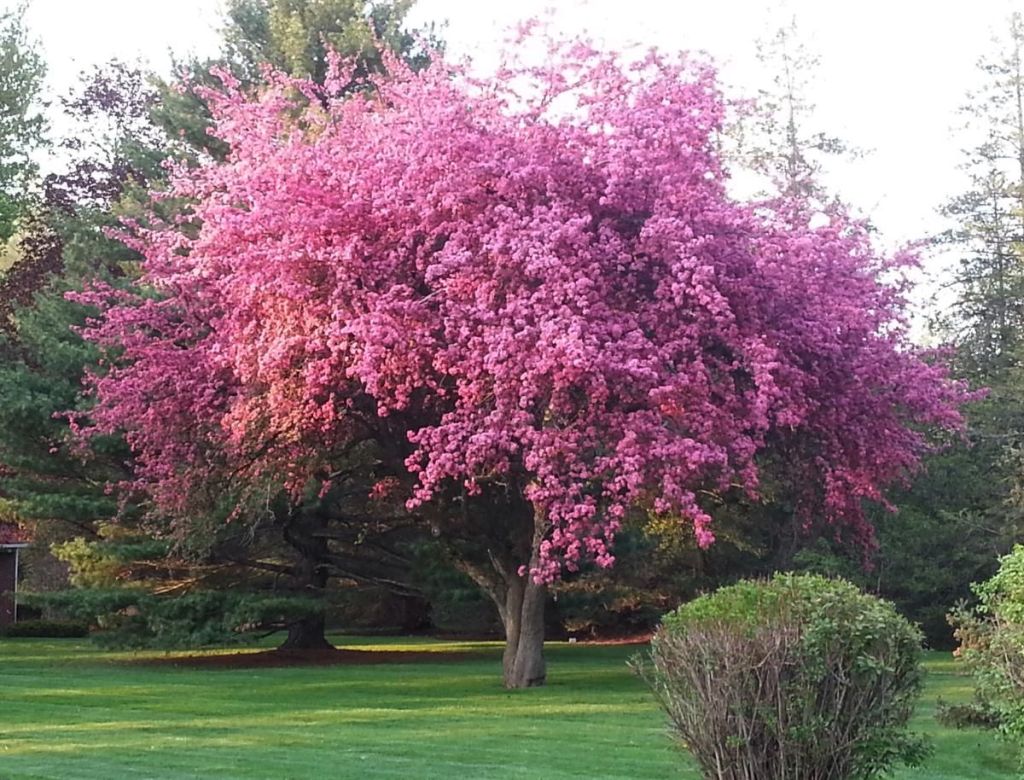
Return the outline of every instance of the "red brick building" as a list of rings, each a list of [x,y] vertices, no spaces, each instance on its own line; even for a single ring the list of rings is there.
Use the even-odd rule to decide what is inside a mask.
[[[16,525],[0,522],[0,627],[15,622],[17,616],[16,611],[16,595],[20,550],[27,546],[27,539],[22,530]]]

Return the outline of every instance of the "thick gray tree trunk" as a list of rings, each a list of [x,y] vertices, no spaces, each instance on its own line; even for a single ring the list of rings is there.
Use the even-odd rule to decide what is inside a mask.
[[[505,629],[506,644],[503,656],[503,680],[506,688],[513,689],[541,686],[546,682],[546,664],[544,653],[546,587],[533,582],[528,575],[516,578],[508,588],[504,606],[498,605]]]
[[[522,576],[518,571],[506,572],[505,607],[498,609],[505,627],[506,645],[503,657],[503,679],[506,688],[517,689],[544,685],[546,681],[546,663],[544,655],[546,587],[534,582],[528,571],[539,565],[540,545],[544,535],[544,524],[539,514],[534,513],[529,548],[529,566]]]
[[[546,586],[533,582],[528,572],[539,564],[539,548],[544,535],[544,521],[527,504],[504,516],[500,529],[505,536],[503,548],[497,544],[486,551],[486,556],[452,550],[456,565],[482,588],[496,605],[505,633],[506,642],[503,658],[503,683],[509,689],[529,688],[546,684],[546,664],[544,656]],[[525,565],[525,572],[521,575],[518,570]]]

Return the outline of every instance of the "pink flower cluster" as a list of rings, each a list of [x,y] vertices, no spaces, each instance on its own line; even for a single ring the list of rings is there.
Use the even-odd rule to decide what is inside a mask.
[[[388,77],[368,79],[364,95],[342,100],[340,65],[326,87],[273,74],[257,95],[244,94],[229,78],[212,99],[218,135],[231,145],[229,160],[174,168],[170,196],[193,205],[173,221],[130,228],[145,257],[145,284],[157,294],[126,301],[93,292],[104,311],[87,334],[118,353],[112,369],[91,379],[97,399],[92,431],[125,430],[136,455],[137,484],[163,512],[180,517],[216,477],[262,486],[277,479],[295,491],[331,468],[332,452],[359,437],[392,437],[410,474],[409,508],[438,499],[444,486],[514,478],[548,525],[535,578],[548,581],[588,560],[612,565],[611,542],[627,510],[635,506],[688,519],[701,546],[713,542],[712,521],[700,496],[740,487],[755,496],[761,459],[770,452],[795,480],[806,516],[848,526],[866,543],[872,537],[860,504],[917,469],[929,428],[957,430],[966,390],[907,344],[898,271],[913,258],[877,255],[865,227],[834,208],[824,221],[799,202],[739,203],[728,196],[716,142],[724,111],[713,69],[701,63],[653,54],[632,63],[578,43],[553,47],[545,68],[506,69],[492,82],[475,82],[441,59],[419,74],[392,60]]]

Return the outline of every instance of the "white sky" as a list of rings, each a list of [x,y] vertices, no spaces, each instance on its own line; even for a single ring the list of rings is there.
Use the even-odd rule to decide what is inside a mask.
[[[719,62],[725,83],[735,86],[734,94],[753,94],[763,78],[754,56],[754,42],[795,15],[803,42],[822,59],[811,99],[817,106],[817,127],[869,152],[865,158],[832,167],[827,184],[871,217],[888,244],[916,238],[942,229],[935,207],[964,186],[957,168],[964,139],[955,135],[956,112],[968,89],[979,82],[974,65],[1012,9],[1024,10],[1024,0],[857,0],[791,0],[771,3],[722,0],[419,0],[412,21],[448,21],[442,34],[453,56],[470,55],[486,70],[511,24],[551,10],[555,28],[570,33],[584,32],[611,46],[654,45],[667,50],[705,50]],[[141,57],[158,70],[167,71],[170,52],[212,54],[218,45],[219,0],[32,0],[27,19],[49,62],[52,91],[60,94],[82,68],[116,56],[127,61]],[[13,0],[0,0],[0,7],[14,5]]]

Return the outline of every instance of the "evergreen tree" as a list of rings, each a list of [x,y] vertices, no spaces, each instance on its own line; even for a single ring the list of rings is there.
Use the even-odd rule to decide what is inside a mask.
[[[58,145],[69,161],[66,171],[48,176],[42,183],[40,196],[18,233],[18,258],[0,277],[0,468],[0,491],[31,530],[36,545],[26,556],[27,586],[38,590],[62,586],[64,578],[47,554],[49,545],[73,538],[94,539],[98,524],[117,513],[117,505],[105,485],[123,479],[127,450],[113,437],[93,443],[88,460],[69,440],[69,413],[82,409],[81,384],[86,368],[96,362],[99,353],[76,333],[89,315],[89,308],[66,299],[65,294],[98,281],[123,286],[133,278],[136,254],[104,233],[116,224],[118,211],[130,208],[131,201],[159,174],[161,154],[146,115],[154,95],[141,73],[116,62],[85,77],[80,88],[62,103],[67,117],[78,129]]]
[[[1024,327],[1024,263],[1020,254],[1024,237],[1024,43],[1024,17],[1017,12],[1011,16],[1005,30],[1005,38],[996,42],[998,50],[980,59],[978,65],[983,81],[964,106],[965,130],[980,140],[965,152],[963,167],[971,182],[968,190],[947,202],[942,212],[957,223],[943,238],[962,256],[955,278],[955,301],[948,314],[935,324],[957,344],[960,367],[965,374],[987,384],[1005,381],[1008,373],[1019,365]]]
[[[230,0],[227,4],[221,53],[212,59],[192,59],[180,64],[179,70],[189,78],[157,82],[159,97],[152,113],[153,120],[172,138],[182,138],[191,148],[222,158],[228,151],[223,142],[207,134],[212,119],[201,89],[220,83],[210,70],[225,68],[246,87],[261,84],[266,67],[321,83],[327,72],[327,48],[356,63],[351,75],[353,88],[366,74],[384,72],[384,51],[390,52],[414,67],[424,67],[429,61],[429,53],[422,44],[437,50],[442,46],[432,28],[412,31],[405,26],[405,17],[413,4],[412,0],[367,3],[363,0]]]
[[[36,174],[36,167],[31,158],[31,153],[43,143],[46,124],[41,112],[40,95],[45,74],[45,64],[34,43],[29,37],[23,22],[24,6],[15,10],[0,14],[0,242],[6,242],[14,235],[19,218],[25,213],[28,190]]]
[[[757,41],[757,58],[764,71],[770,75],[770,83],[760,88],[752,104],[742,109],[739,120],[730,131],[736,142],[739,165],[759,175],[766,182],[769,195],[808,199],[819,209],[834,199],[821,182],[825,162],[831,157],[853,155],[857,152],[842,139],[815,128],[815,105],[810,99],[809,88],[820,67],[820,57],[806,46],[794,17],[789,23],[776,28],[770,36]]]

